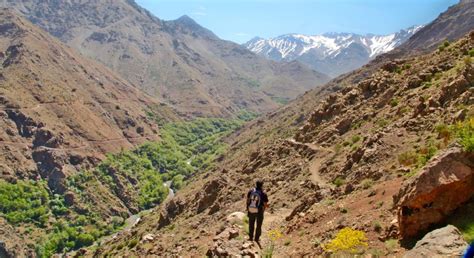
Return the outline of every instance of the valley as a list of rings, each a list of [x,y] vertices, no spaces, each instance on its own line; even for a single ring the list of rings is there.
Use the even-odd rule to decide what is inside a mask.
[[[318,36],[291,34],[268,40],[258,39],[243,45],[224,40],[186,15],[169,21],[158,18],[132,0],[100,1],[27,0],[0,2],[0,153],[0,257],[284,257],[327,256],[416,257],[422,255],[460,256],[474,238],[474,11],[473,1],[463,0],[450,7],[432,22],[385,36],[337,33]],[[245,196],[256,180],[262,180],[269,199],[260,244],[248,240],[249,223]]]

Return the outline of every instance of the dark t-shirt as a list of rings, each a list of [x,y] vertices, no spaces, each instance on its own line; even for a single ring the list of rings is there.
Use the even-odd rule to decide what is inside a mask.
[[[263,211],[264,204],[267,203],[268,203],[268,197],[266,193],[261,190],[257,189],[261,197],[261,201],[258,208],[259,208],[259,211]],[[252,189],[248,192],[247,197],[247,207],[248,207],[250,199],[250,196],[254,189]]]

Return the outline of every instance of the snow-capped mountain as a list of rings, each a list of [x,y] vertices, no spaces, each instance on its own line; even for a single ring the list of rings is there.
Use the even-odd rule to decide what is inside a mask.
[[[361,35],[350,33],[328,33],[321,35],[310,36],[299,34],[289,34],[269,39],[255,38],[244,44],[251,51],[268,58],[279,61],[283,60],[288,61],[298,60],[309,65],[314,69],[332,76],[336,76],[355,69],[367,63],[378,55],[388,52],[405,42],[423,26],[415,26],[389,35],[372,35],[374,34]]]

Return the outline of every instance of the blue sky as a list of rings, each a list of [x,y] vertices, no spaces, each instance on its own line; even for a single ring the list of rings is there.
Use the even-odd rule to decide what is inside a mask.
[[[176,19],[185,14],[191,17],[203,26],[211,30],[221,38],[236,42],[243,43],[256,36],[267,38],[289,33],[297,33],[313,35],[328,32],[350,32],[362,34],[370,33],[379,34],[388,34],[410,26],[429,23],[450,6],[458,2],[458,0],[136,0],[136,2],[160,18],[166,20]]]

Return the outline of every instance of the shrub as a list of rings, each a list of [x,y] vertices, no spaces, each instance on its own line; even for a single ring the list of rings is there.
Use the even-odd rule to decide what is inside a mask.
[[[370,189],[368,188],[372,187],[373,183],[374,183],[372,179],[364,179],[361,183],[363,189]]]
[[[419,150],[418,160],[417,167],[420,167],[418,168],[425,166],[428,161],[435,155],[438,149],[437,148],[434,144],[435,143],[428,143],[428,145],[424,147]]]
[[[353,254],[357,253],[368,247],[368,240],[364,232],[356,230],[346,227],[339,231],[336,235],[334,239],[330,240],[327,244],[323,245],[323,249],[327,252],[336,253],[341,252],[345,252]]]
[[[422,89],[427,89],[431,87],[432,85],[432,83],[430,82],[424,82],[422,85]]]
[[[389,239],[384,242],[385,246],[388,250],[389,252],[393,252],[397,247],[398,245],[398,241],[395,239]]]
[[[383,128],[389,124],[389,121],[383,118],[382,118],[378,120],[377,120],[376,124],[381,128]]]
[[[390,104],[393,108],[394,107],[398,106],[399,102],[400,101],[396,98],[392,98],[394,99],[391,99]]]
[[[77,234],[76,241],[76,245],[75,243],[76,248],[80,248],[82,247],[91,245],[95,240],[94,236],[90,234],[86,233],[82,233],[78,235]]]
[[[376,221],[375,221],[373,226],[374,230],[375,231],[379,233],[382,231],[382,226],[380,222]]]
[[[435,81],[436,80],[440,80],[441,79],[443,74],[440,72],[436,72],[434,76]]]
[[[467,152],[474,152],[474,117],[472,117],[463,122],[460,122],[456,124],[452,127],[452,129],[457,138],[458,142],[462,145],[464,150]]]
[[[444,124],[438,124],[437,126],[436,124],[435,131],[437,132],[438,136],[439,139],[443,139],[444,143],[447,144],[452,138],[452,131],[450,127]]]
[[[339,177],[337,177],[333,182],[334,185],[338,187],[343,185],[345,182],[345,180],[343,178]]]
[[[464,61],[464,64],[468,66],[471,65],[472,61],[471,57],[470,56],[466,56],[468,57],[465,57],[463,61]]]
[[[468,52],[468,54],[470,57],[474,57],[474,49],[470,49]]]
[[[137,239],[133,239],[129,241],[128,246],[131,250],[133,248],[138,244],[138,240]]]
[[[48,211],[49,195],[46,189],[45,182],[41,181],[37,182],[33,181],[23,181],[19,180],[15,183],[10,183],[0,179],[0,213],[11,223],[16,224],[22,222],[32,222],[37,223],[41,226],[44,226],[48,220]]]
[[[273,254],[275,246],[275,242],[283,236],[283,235],[280,230],[276,229],[272,230],[271,230],[266,234],[268,234],[268,238],[270,241],[270,245],[267,246],[263,251],[262,257],[269,258],[273,256]]]
[[[361,140],[361,136],[357,135],[354,135],[353,137],[352,135],[351,142],[354,144],[360,141]]]
[[[402,153],[398,156],[398,160],[400,164],[406,166],[410,166],[417,163],[418,159],[418,155],[412,151],[407,152]]]

